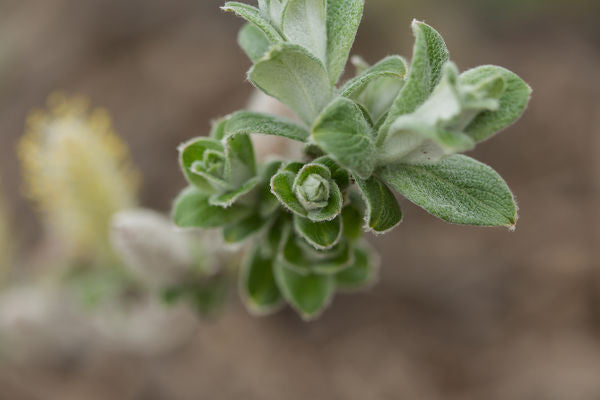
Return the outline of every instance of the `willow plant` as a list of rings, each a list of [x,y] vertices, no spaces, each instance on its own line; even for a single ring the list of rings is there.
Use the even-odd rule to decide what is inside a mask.
[[[532,89],[513,73],[499,66],[485,65],[459,73],[439,32],[423,22],[412,21],[415,42],[410,65],[402,56],[389,56],[371,66],[355,56],[356,76],[339,84],[363,13],[364,0],[258,0],[258,7],[236,2],[226,3],[222,10],[234,12],[246,20],[237,40],[253,64],[246,77],[254,86],[288,106],[299,118],[295,121],[256,112],[238,111],[215,122],[209,137],[195,138],[179,146],[181,168],[190,185],[174,201],[173,219],[181,227],[222,228],[223,238],[230,243],[249,241],[250,247],[240,277],[240,291],[249,310],[258,314],[272,313],[288,302],[304,319],[314,319],[330,303],[336,291],[367,288],[376,278],[377,258],[364,239],[363,232],[386,233],[401,223],[402,213],[395,194],[401,195],[434,216],[451,223],[482,226],[503,226],[513,230],[518,219],[515,199],[504,180],[490,167],[462,154],[515,122],[525,110]],[[257,165],[249,134],[278,135],[304,144],[305,158],[300,160],[275,160]]]

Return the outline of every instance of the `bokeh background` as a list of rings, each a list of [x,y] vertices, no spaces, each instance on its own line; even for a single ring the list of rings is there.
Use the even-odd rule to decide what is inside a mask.
[[[372,241],[383,255],[380,284],[364,294],[340,295],[317,322],[304,323],[289,309],[270,318],[251,318],[235,297],[221,317],[203,322],[193,340],[177,351],[161,357],[141,357],[108,352],[59,368],[20,366],[0,363],[0,398],[5,399],[332,399],[466,399],[600,400],[600,151],[600,2],[593,0],[367,0],[364,19],[353,52],[373,62],[392,52],[410,57],[412,42],[410,19],[422,19],[443,33],[453,59],[462,70],[481,64],[498,64],[515,71],[535,89],[529,109],[519,123],[478,148],[472,155],[499,170],[517,195],[521,217],[516,231],[452,226],[437,220],[404,200],[405,221],[395,232]],[[184,182],[176,162],[176,146],[188,138],[207,133],[211,119],[243,107],[253,90],[243,75],[250,64],[235,42],[241,20],[221,12],[217,0],[0,0],[0,174],[21,255],[32,256],[44,238],[33,208],[21,195],[22,184],[15,149],[30,109],[43,106],[47,95],[57,89],[88,96],[94,104],[109,109],[117,131],[130,147],[134,161],[143,174],[142,205],[166,212]]]

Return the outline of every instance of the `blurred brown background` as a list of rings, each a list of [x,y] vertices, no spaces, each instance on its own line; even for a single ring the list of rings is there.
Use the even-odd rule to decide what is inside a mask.
[[[194,342],[174,354],[156,360],[108,354],[66,369],[19,368],[0,365],[0,399],[424,399],[529,399],[600,400],[600,162],[596,155],[600,148],[600,2],[592,0],[468,0],[367,0],[365,17],[353,53],[362,55],[371,63],[392,52],[411,57],[410,19],[423,19],[443,33],[454,60],[462,70],[486,63],[502,65],[522,76],[535,90],[530,107],[519,124],[479,147],[472,155],[498,169],[518,196],[521,217],[516,232],[452,226],[436,220],[404,200],[405,222],[392,233],[373,241],[382,252],[383,262],[380,284],[365,294],[341,295],[316,323],[304,324],[291,310],[263,319],[250,317],[236,299],[220,319],[204,322]],[[14,150],[30,108],[43,106],[48,93],[57,89],[89,96],[94,104],[110,109],[117,131],[132,148],[134,160],[144,174],[143,205],[165,211],[184,183],[176,163],[176,145],[208,130],[210,119],[243,107],[252,89],[243,77],[250,64],[234,41],[242,21],[219,10],[219,0],[0,0],[0,172],[24,254],[40,241],[40,229],[30,205],[20,196],[20,176]]]

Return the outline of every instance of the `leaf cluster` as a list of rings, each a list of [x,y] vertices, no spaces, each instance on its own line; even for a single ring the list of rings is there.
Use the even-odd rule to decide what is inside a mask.
[[[532,89],[515,74],[498,66],[483,66],[459,73],[439,33],[423,22],[412,22],[415,43],[410,64],[401,56],[389,56],[371,66],[357,56],[352,60],[358,73],[346,83],[339,84],[363,13],[363,0],[258,0],[258,7],[236,2],[226,3],[223,9],[235,13],[246,20],[237,40],[253,63],[247,79],[260,90],[286,104],[298,116],[299,122],[261,113],[238,111],[216,122],[209,137],[196,138],[180,146],[180,165],[190,185],[175,201],[174,220],[181,227],[222,228],[224,240],[233,244],[254,238],[240,277],[241,294],[250,310],[260,314],[272,312],[287,302],[306,319],[316,318],[338,290],[363,288],[373,282],[377,268],[376,257],[362,238],[362,232],[386,233],[400,223],[403,217],[396,196],[401,195],[440,219],[457,224],[515,227],[518,212],[513,195],[502,178],[491,168],[462,154],[516,121],[526,108]],[[305,143],[306,157],[302,160],[280,160],[257,165],[249,134],[274,135]]]

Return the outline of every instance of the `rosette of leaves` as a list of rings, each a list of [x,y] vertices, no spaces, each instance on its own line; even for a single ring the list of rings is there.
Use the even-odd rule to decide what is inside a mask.
[[[514,197],[504,180],[490,167],[462,154],[518,120],[528,103],[532,89],[517,75],[501,67],[486,65],[460,73],[449,57],[445,42],[434,28],[415,20],[412,25],[415,41],[411,63],[394,54],[372,65],[355,56],[356,76],[339,85],[363,12],[364,0],[258,0],[258,7],[238,2],[228,2],[223,8],[247,20],[237,40],[252,62],[247,78],[254,86],[288,106],[298,117],[298,123],[270,115],[241,111],[223,118],[213,130],[212,139],[199,139],[184,146],[196,146],[197,150],[183,151],[182,167],[192,186],[176,202],[175,219],[181,226],[224,226],[225,236],[241,240],[256,234],[241,275],[242,296],[250,310],[263,314],[289,302],[305,319],[314,318],[328,304],[337,288],[364,286],[373,280],[376,258],[361,238],[363,231],[384,234],[401,223],[402,213],[396,196],[402,196],[433,215],[451,223],[514,228],[518,216]],[[248,134],[279,135],[305,144],[305,160],[285,160],[255,167]]]

